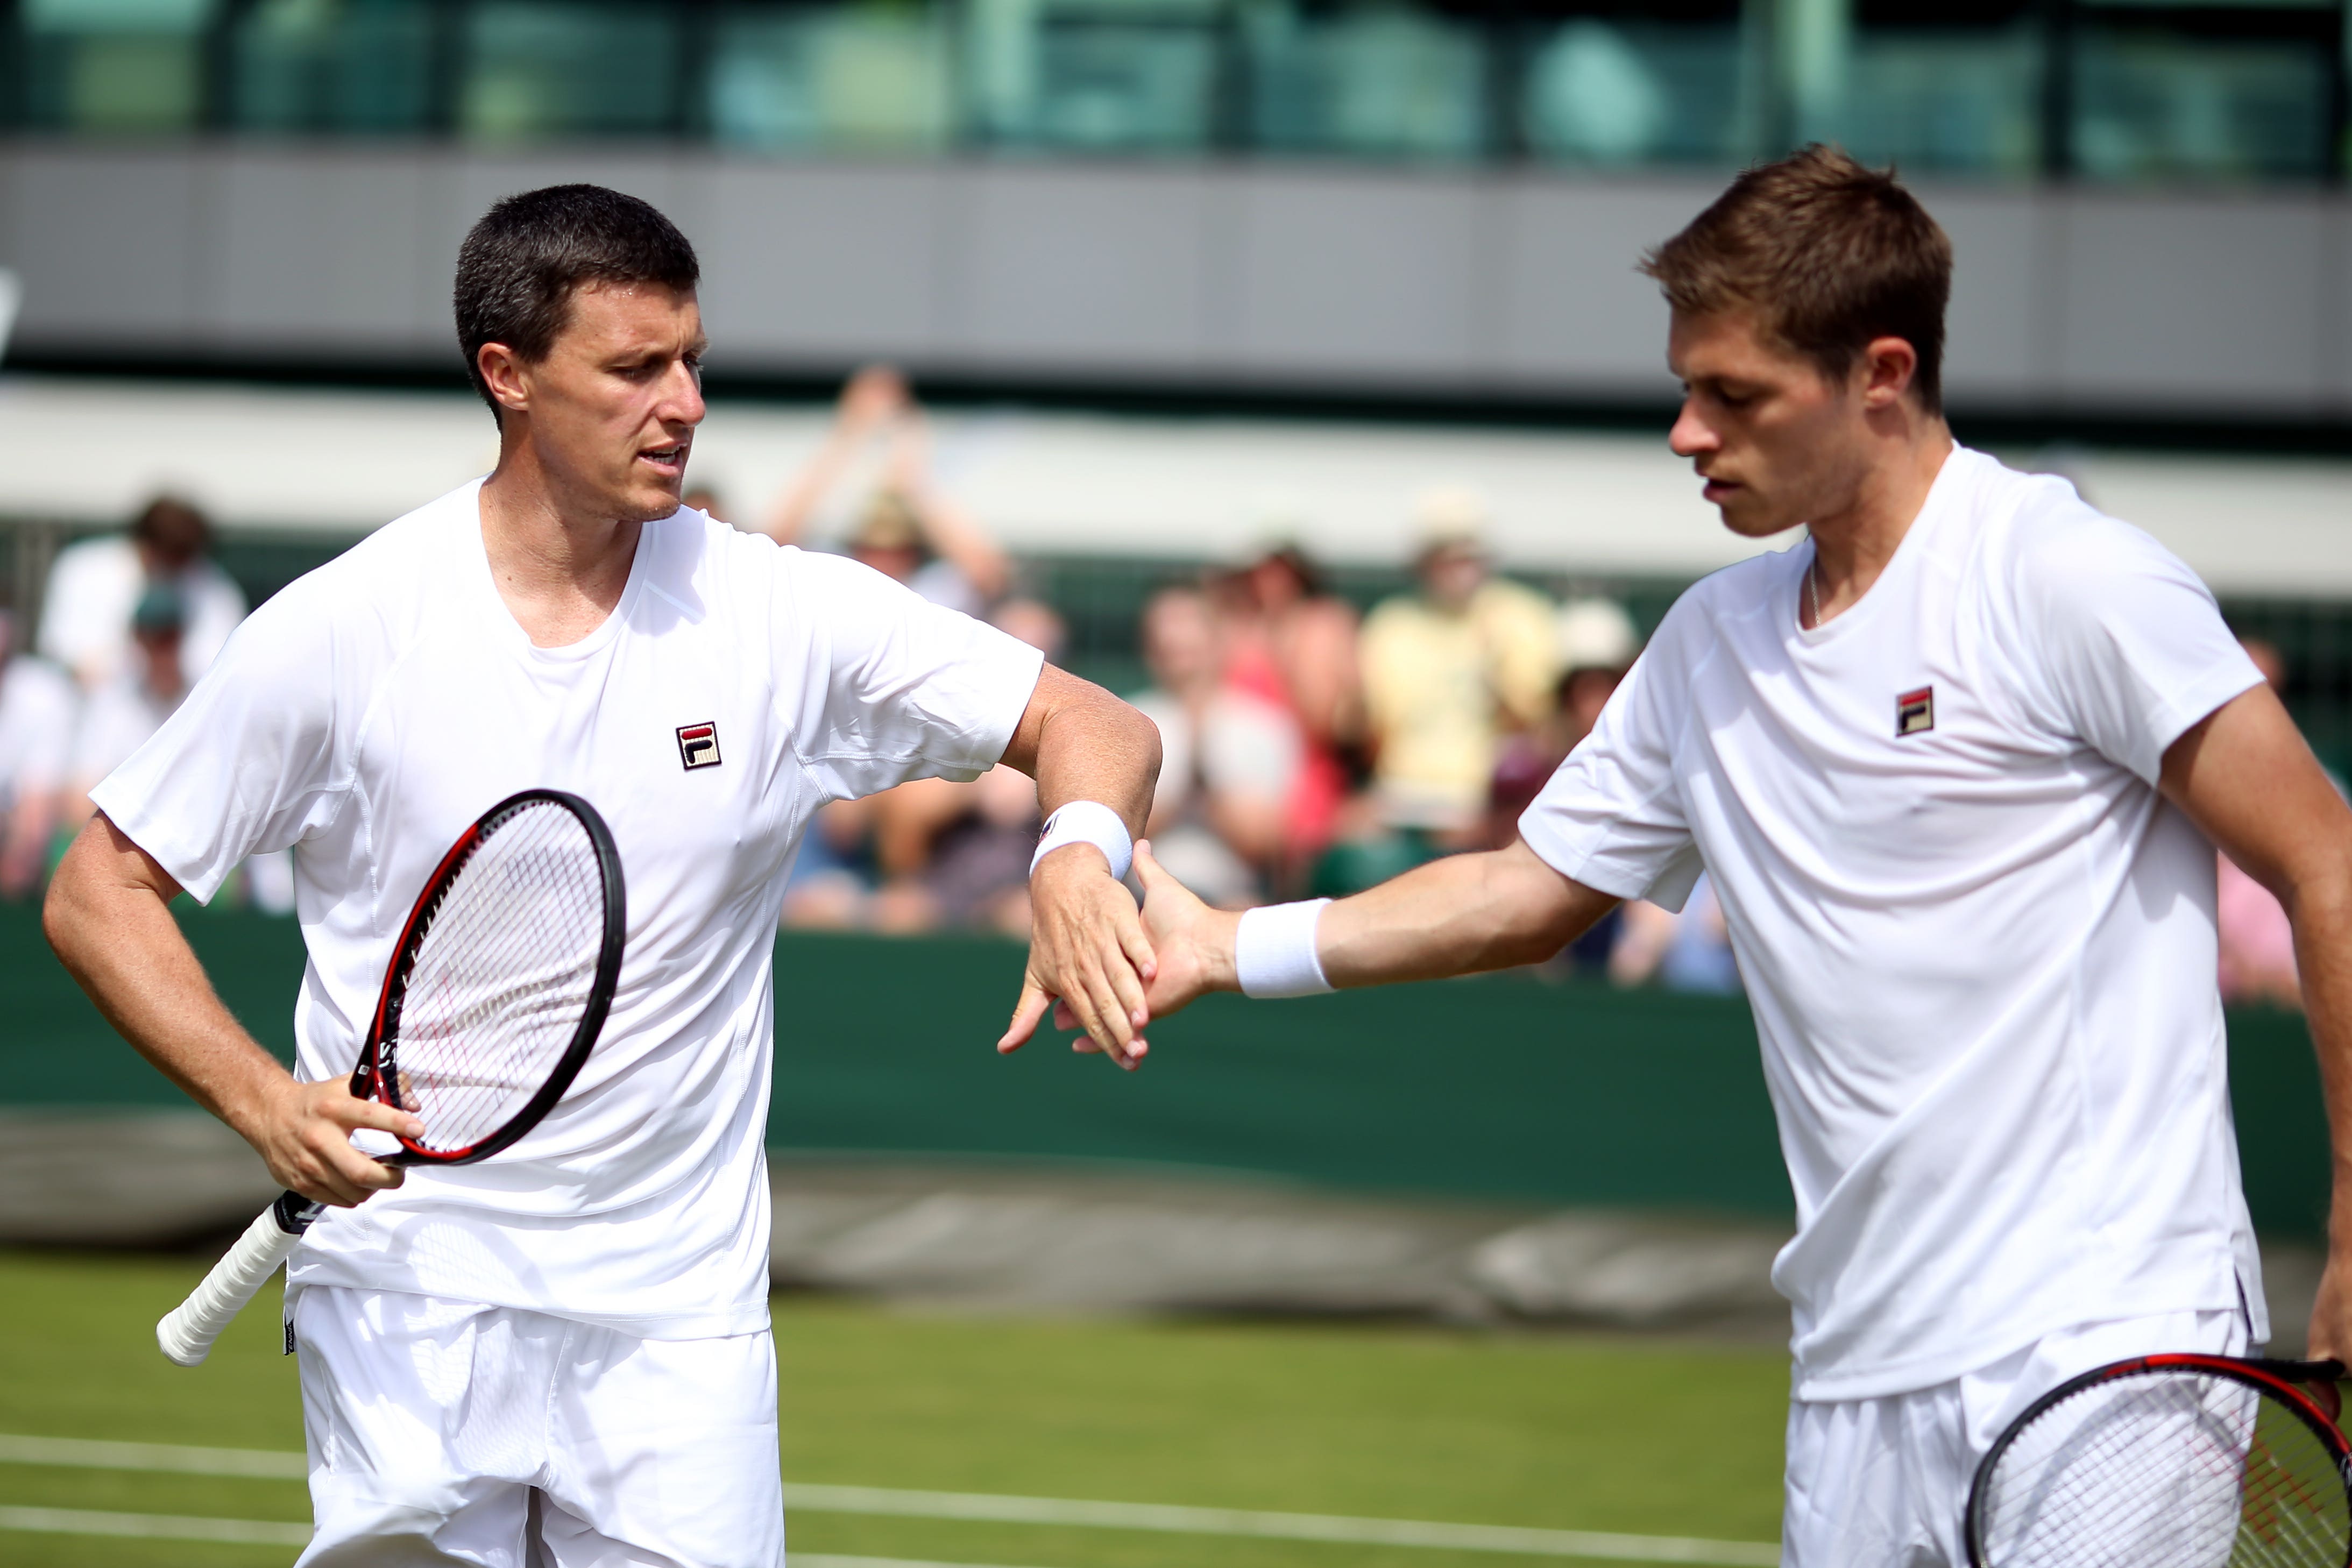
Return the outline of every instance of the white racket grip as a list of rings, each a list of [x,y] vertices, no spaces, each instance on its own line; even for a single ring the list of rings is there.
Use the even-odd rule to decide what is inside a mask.
[[[215,1339],[288,1260],[299,1236],[284,1229],[275,1207],[261,1214],[184,1301],[157,1323],[157,1340],[163,1355],[180,1365],[194,1367],[205,1361]]]

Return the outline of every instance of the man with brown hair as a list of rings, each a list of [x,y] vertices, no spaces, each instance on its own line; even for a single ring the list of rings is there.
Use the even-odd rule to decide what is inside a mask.
[[[1668,358],[1686,393],[1671,438],[1735,533],[1759,538],[1805,523],[1805,541],[1720,571],[1687,591],[1505,850],[1438,862],[1353,898],[1224,915],[1202,909],[1139,853],[1160,972],[1147,998],[1156,1018],[1213,988],[1272,996],[1506,967],[1549,956],[1622,898],[1680,905],[1703,868],[1717,889],[1753,1006],[1800,1227],[1773,1270],[1795,1320],[1784,1563],[1957,1566],[1968,1480],[1994,1436],[2031,1400],[2071,1375],[2122,1356],[2165,1350],[2242,1351],[2268,1335],[2229,1111],[2216,965],[2214,842],[2273,891],[2291,914],[2336,1126],[2340,1186],[2352,1176],[2352,817],[2192,573],[2144,533],[2092,510],[2064,480],[2021,475],[1951,441],[1937,384],[1951,252],[1933,221],[1895,181],[1818,147],[1750,172],[1644,264],[1673,306]],[[2338,1240],[2310,1329],[2314,1354],[2352,1352],[2346,1245]]]

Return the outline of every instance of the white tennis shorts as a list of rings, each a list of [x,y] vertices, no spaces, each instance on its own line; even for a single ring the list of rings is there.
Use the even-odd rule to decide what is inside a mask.
[[[1792,1402],[1788,1424],[1782,1568],[1967,1568],[1962,1520],[1976,1467],[2003,1430],[2035,1399],[2073,1376],[2118,1359],[2167,1352],[2247,1354],[2248,1323],[2242,1311],[2189,1312],[2078,1326],[2053,1334],[1979,1371],[1927,1389],[1874,1398],[1829,1402]]]
[[[416,1568],[459,1563],[475,1568],[782,1568],[785,1562],[772,1338],[767,1333],[691,1340],[652,1340],[534,1312],[410,1295],[314,1286],[299,1292],[293,1309],[317,1532],[299,1568]]]

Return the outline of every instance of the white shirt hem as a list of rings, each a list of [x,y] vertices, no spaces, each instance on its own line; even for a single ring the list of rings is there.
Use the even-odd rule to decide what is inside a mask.
[[[1931,1355],[1810,1374],[1799,1364],[1792,1383],[1792,1398],[1801,1403],[1828,1403],[1890,1396],[1937,1386],[1977,1371],[2051,1335],[2095,1323],[2157,1316],[2183,1312],[2237,1311],[2241,1305],[2233,1278],[2226,1290],[2189,1291],[2176,1299],[2076,1306],[2051,1313],[2021,1328],[1982,1338]]]

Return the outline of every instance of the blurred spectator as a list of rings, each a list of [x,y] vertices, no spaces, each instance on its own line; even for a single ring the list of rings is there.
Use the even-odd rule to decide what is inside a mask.
[[[183,658],[188,610],[176,585],[168,580],[152,582],[139,598],[130,620],[133,651],[130,663],[88,697],[75,740],[71,767],[73,826],[78,828],[91,813],[88,792],[148,740],[178,706],[190,686]]]
[[[874,365],[853,376],[840,395],[835,420],[817,452],[778,499],[763,529],[781,545],[807,544],[817,515],[846,487],[862,463],[879,456],[879,476],[868,475],[845,539],[847,553],[941,605],[978,616],[1007,591],[1011,580],[1010,560],[971,516],[939,487],[932,472],[929,421],[897,371]]]
[[[16,653],[16,623],[12,613],[0,610],[0,897],[20,898],[34,891],[39,881],[68,776],[79,697],[71,679],[58,667],[31,654]]]
[[[1607,702],[1639,653],[1642,641],[1630,614],[1618,602],[1603,598],[1585,598],[1563,604],[1555,622],[1556,651],[1560,672],[1551,715],[1547,722],[1549,747],[1562,759],[1591,731]]]
[[[1312,563],[1298,547],[1283,543],[1265,552],[1246,569],[1219,581],[1214,606],[1225,649],[1223,680],[1238,693],[1289,713],[1303,744],[1286,809],[1284,856],[1291,868],[1303,867],[1331,842],[1351,788],[1346,754],[1360,744],[1363,729],[1358,616],[1353,605],[1326,591]]]
[[[1389,600],[1375,609],[1364,624],[1360,648],[1377,804],[1390,826],[1431,831],[1448,847],[1459,847],[1479,836],[1501,737],[1538,725],[1550,703],[1558,668],[1553,609],[1543,594],[1490,575],[1484,503],[1467,493],[1445,491],[1426,495],[1418,508],[1417,595]]]
[[[1724,911],[1708,878],[1701,874],[1679,915],[1646,901],[1631,901],[1622,905],[1622,932],[1608,961],[1610,979],[1621,986],[1638,986],[1654,978],[1670,990],[1735,994],[1743,987],[1729,941]]]
[[[1489,788],[1487,846],[1501,849],[1517,839],[1519,819],[1566,757],[1590,732],[1638,653],[1640,639],[1629,614],[1612,601],[1590,597],[1563,606],[1555,622],[1556,655],[1562,672],[1555,684],[1552,706],[1537,727],[1502,739]],[[1622,906],[1600,919],[1571,944],[1561,958],[1571,970],[1598,973],[1608,969],[1623,931]]]
[[[86,692],[95,694],[117,679],[132,662],[131,615],[149,588],[166,585],[178,596],[184,622],[176,661],[190,684],[202,675],[247,612],[245,597],[233,580],[209,557],[213,535],[205,516],[185,501],[165,497],[149,503],[128,533],[86,539],[59,551],[49,575],[41,616],[38,652],[71,672]]]
[[[2220,857],[2217,869],[2217,921],[2220,936],[2219,986],[2225,1001],[2265,1001],[2299,1009],[2302,1002],[2292,926],[2279,901],[2225,855]]]
[[[1623,607],[1609,600],[1590,597],[1563,605],[1556,622],[1556,654],[1560,670],[1549,711],[1534,728],[1503,739],[1489,788],[1489,847],[1506,847],[1517,837],[1517,821],[1563,760],[1594,727],[1603,708],[1639,652],[1639,635]]]
[[[2292,925],[2281,904],[2271,893],[2222,853],[2217,862],[2217,916],[2220,988],[2225,1001],[2264,1001],[2300,1009],[2302,1002]],[[2284,690],[2286,675],[2285,662],[2276,646],[2262,639],[2241,637],[2242,645],[2273,691]]]
[[[834,801],[820,810],[790,869],[780,920],[784,927],[801,929],[856,929],[866,925],[871,915],[871,801],[861,800]]]
[[[1160,728],[1162,746],[1161,768],[1147,830],[1156,857],[1171,874],[1206,901],[1227,908],[1261,902],[1289,846],[1296,790],[1306,747],[1301,727],[1288,709],[1225,680],[1224,632],[1202,591],[1170,587],[1152,596],[1142,615],[1142,651],[1154,685],[1132,700]]]

